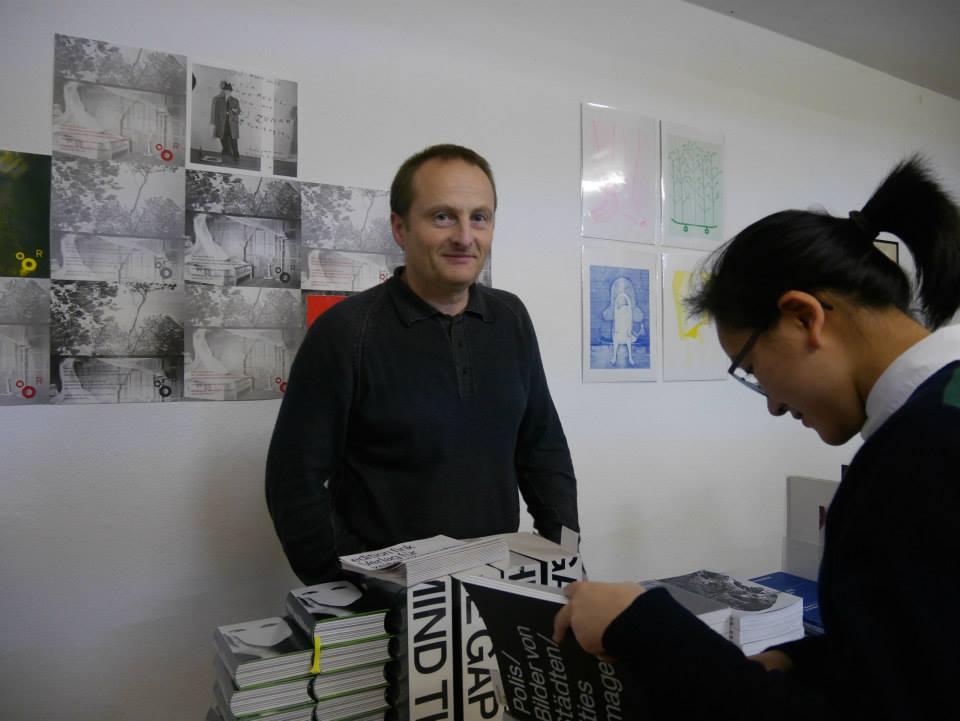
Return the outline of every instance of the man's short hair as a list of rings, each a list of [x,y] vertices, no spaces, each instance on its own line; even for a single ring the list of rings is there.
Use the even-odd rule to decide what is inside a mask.
[[[491,167],[485,158],[469,148],[453,144],[438,144],[426,148],[410,157],[400,166],[391,184],[390,197],[391,211],[402,218],[406,218],[414,199],[413,177],[418,168],[429,160],[437,159],[444,160],[460,160],[480,168],[490,181],[494,196],[494,209],[496,209],[497,201],[496,187]]]

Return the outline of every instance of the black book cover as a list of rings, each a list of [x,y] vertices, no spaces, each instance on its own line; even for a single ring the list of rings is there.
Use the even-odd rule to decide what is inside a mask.
[[[554,617],[566,600],[562,594],[540,587],[494,579],[474,577],[461,579],[485,622],[493,641],[507,710],[515,719],[575,719],[585,721],[609,719],[640,719],[647,715],[646,706],[636,684],[617,663],[604,661],[584,651],[570,632],[559,645],[552,640]]]

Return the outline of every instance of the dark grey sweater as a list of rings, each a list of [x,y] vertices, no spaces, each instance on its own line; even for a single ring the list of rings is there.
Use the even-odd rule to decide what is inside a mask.
[[[462,538],[517,530],[519,519],[518,488],[541,534],[558,541],[562,525],[578,531],[575,477],[566,440],[548,389],[533,326],[521,301],[509,292],[473,285],[465,312],[455,318],[444,316],[413,293],[397,273],[393,279],[335,305],[315,321],[296,357],[270,446],[265,482],[268,507],[291,567],[306,584],[335,576],[337,556],[438,534]]]

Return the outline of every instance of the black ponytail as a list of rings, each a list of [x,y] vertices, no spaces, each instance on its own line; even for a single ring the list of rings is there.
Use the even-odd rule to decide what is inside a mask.
[[[686,301],[691,314],[708,314],[723,326],[764,330],[774,325],[779,315],[777,300],[788,290],[837,292],[864,306],[878,308],[895,307],[906,313],[911,301],[910,282],[901,268],[872,244],[881,230],[898,236],[910,250],[916,263],[921,302],[929,327],[936,328],[950,320],[960,305],[960,217],[957,207],[940,187],[919,157],[913,156],[896,166],[862,209],[846,218],[833,217],[825,212],[790,210],[772,214],[748,226],[718,251],[711,260],[711,273],[703,285]]]

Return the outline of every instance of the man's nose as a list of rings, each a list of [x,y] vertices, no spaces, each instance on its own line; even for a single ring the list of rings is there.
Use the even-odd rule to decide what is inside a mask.
[[[473,234],[469,218],[461,218],[455,226],[453,237],[454,242],[461,245],[470,245],[473,241]]]

